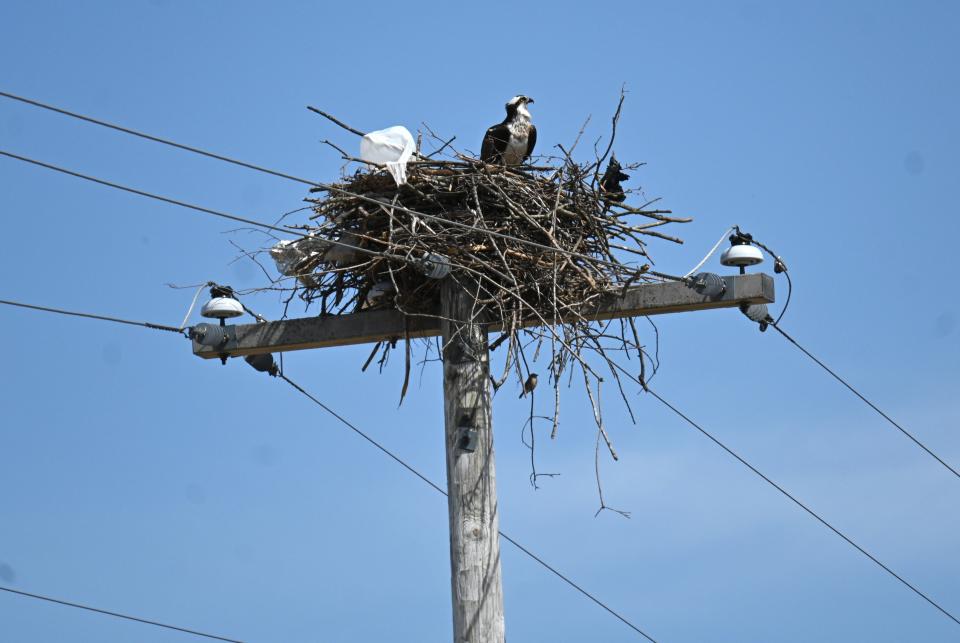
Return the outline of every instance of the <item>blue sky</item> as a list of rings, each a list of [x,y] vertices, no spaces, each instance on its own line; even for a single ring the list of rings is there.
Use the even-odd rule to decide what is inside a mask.
[[[319,140],[357,141],[303,108],[316,104],[362,129],[426,123],[472,150],[514,93],[531,95],[541,148],[570,141],[590,114],[589,137],[603,136],[621,84],[629,90],[615,152],[623,160],[646,161],[632,183],[696,222],[675,230],[687,243],[652,245],[658,269],[685,273],[736,222],[786,257],[796,288],[784,326],[955,467],[960,461],[960,309],[953,291],[957,214],[960,12],[951,2],[397,4],[395,3],[6,2],[0,6],[1,89],[304,176],[329,181],[342,164]],[[0,384],[0,577],[5,585],[251,641],[444,641],[450,637],[446,502],[286,386],[239,363],[202,362],[174,335],[5,308],[0,315],[7,342]],[[608,423],[622,460],[602,463],[608,504],[633,512],[630,520],[596,510],[591,419],[584,399],[570,390],[558,440],[540,442],[539,467],[563,475],[530,488],[527,452],[518,438],[525,407],[507,390],[494,407],[502,527],[661,641],[947,641],[960,639],[959,627],[899,584],[650,398],[636,397],[637,426],[609,396]],[[960,612],[960,482],[774,334],[761,334],[734,310],[659,317],[662,362],[657,391],[953,613]],[[193,293],[165,286],[214,280],[250,289],[263,277],[229,242],[256,248],[261,239],[216,220],[0,158],[0,207],[5,229],[0,297],[178,325]],[[0,148],[263,221],[299,206],[302,186],[171,150],[8,101],[0,101]],[[401,408],[396,408],[403,373],[398,360],[381,374],[360,372],[366,346],[290,354],[288,374],[435,480],[444,480],[440,369],[429,364]],[[508,637],[518,641],[634,641],[637,635],[506,544],[503,559]],[[2,594],[0,640],[16,641],[176,642],[192,637]],[[248,302],[269,318],[282,314],[275,296]]]

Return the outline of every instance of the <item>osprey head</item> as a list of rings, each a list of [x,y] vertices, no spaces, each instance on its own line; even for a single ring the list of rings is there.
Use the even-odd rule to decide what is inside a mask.
[[[506,104],[506,110],[509,116],[510,115],[517,113],[530,119],[531,115],[526,106],[535,102],[532,98],[522,95],[517,95],[510,99]]]

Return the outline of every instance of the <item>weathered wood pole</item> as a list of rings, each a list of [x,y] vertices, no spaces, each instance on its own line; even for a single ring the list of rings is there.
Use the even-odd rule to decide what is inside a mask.
[[[483,311],[478,308],[476,286],[458,275],[459,282],[448,276],[441,286],[445,432],[448,492],[454,643],[503,643],[505,639],[499,539],[499,528],[491,413],[491,398],[487,336]]]

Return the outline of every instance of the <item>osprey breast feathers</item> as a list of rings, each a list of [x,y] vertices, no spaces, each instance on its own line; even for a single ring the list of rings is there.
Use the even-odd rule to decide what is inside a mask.
[[[527,96],[516,96],[506,104],[507,117],[500,123],[489,128],[484,136],[481,149],[481,160],[486,163],[493,163],[511,165],[521,164],[532,154],[536,141],[536,127],[532,124],[530,114],[526,105],[534,101]]]

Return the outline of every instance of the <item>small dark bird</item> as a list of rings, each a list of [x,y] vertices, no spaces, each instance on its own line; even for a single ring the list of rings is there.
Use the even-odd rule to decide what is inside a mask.
[[[519,94],[506,103],[507,116],[502,122],[489,128],[484,135],[481,148],[481,159],[484,163],[512,165],[518,165],[531,156],[536,143],[537,131],[531,120],[531,115],[526,105],[534,103],[533,99]]]
[[[625,200],[626,196],[620,183],[629,179],[629,175],[623,172],[621,165],[612,154],[609,163],[600,182],[600,187],[606,198],[611,201],[622,202]]]
[[[538,375],[535,373],[530,373],[530,374],[524,384],[523,391],[520,395],[518,399],[524,397],[528,393],[530,393],[536,388],[538,380]]]

